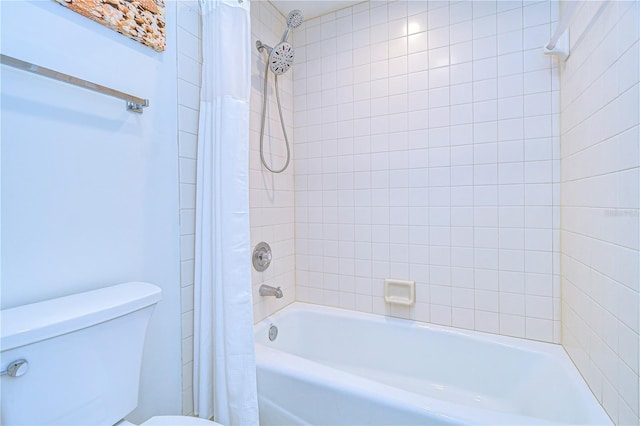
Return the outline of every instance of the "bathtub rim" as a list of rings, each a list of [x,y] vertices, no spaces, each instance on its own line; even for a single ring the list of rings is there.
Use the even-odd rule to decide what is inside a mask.
[[[297,312],[316,312],[344,318],[356,318],[372,320],[375,322],[439,332],[449,335],[466,337],[476,341],[490,342],[502,346],[506,346],[533,352],[541,352],[554,356],[560,354],[569,355],[561,344],[493,333],[473,330],[425,322],[386,315],[346,309],[295,301],[254,324],[254,337],[263,332],[267,332],[269,327],[277,320]]]

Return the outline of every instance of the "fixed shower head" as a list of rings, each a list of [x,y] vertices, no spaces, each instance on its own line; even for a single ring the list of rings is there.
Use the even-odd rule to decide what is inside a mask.
[[[268,61],[270,69],[277,75],[281,75],[287,72],[293,63],[294,57],[294,50],[291,44],[287,42],[281,42],[273,48],[269,55]]]
[[[291,11],[288,15],[287,20],[287,27],[290,28],[296,28],[301,25],[304,19],[304,17],[301,11],[297,9]]]

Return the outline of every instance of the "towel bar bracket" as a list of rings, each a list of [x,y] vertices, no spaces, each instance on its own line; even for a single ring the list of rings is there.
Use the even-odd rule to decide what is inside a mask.
[[[149,106],[149,102],[145,98],[145,102],[141,104],[136,102],[128,101],[126,103],[126,109],[129,111],[139,113],[143,113],[143,108]]]

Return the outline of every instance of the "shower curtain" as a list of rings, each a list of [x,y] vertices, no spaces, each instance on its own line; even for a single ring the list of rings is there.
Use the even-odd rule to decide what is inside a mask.
[[[216,421],[225,425],[258,425],[258,415],[253,327],[250,260],[248,159],[250,83],[250,13],[248,0],[200,0],[202,23],[202,79],[197,159],[194,300],[194,410],[202,418],[214,417]]]

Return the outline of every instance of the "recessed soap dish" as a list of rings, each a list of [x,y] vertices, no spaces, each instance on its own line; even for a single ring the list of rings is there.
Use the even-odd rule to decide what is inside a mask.
[[[391,279],[385,279],[384,288],[384,298],[386,303],[399,305],[410,306],[415,304],[415,281],[411,281]]]

